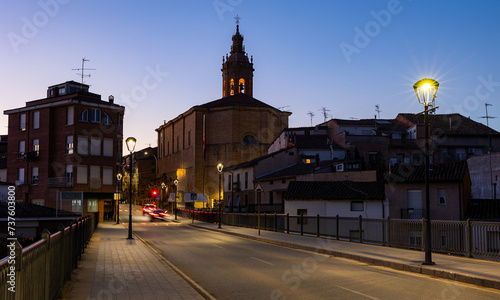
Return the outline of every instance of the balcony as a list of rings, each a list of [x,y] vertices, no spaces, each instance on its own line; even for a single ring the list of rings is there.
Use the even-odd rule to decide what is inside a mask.
[[[73,186],[73,182],[71,181],[67,181],[66,177],[52,177],[48,178],[48,188],[62,188],[71,187]]]

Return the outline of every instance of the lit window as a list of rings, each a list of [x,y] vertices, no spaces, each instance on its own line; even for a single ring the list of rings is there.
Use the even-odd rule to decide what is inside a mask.
[[[88,120],[88,111],[86,110],[82,112],[78,120],[80,121],[84,121],[87,122]]]
[[[66,143],[66,154],[73,154],[73,147],[74,149],[73,140],[73,136],[67,136]]]
[[[234,79],[231,79],[230,82],[230,95],[234,95]]]
[[[82,212],[81,201],[82,200],[72,200],[72,212]]]
[[[245,80],[242,78],[239,79],[239,84],[238,89],[239,87],[239,93],[244,93],[245,91]]]
[[[100,123],[101,119],[101,111],[98,109],[91,109],[91,122],[93,122]]]
[[[90,212],[97,212],[98,210],[98,200],[96,199],[89,199],[88,202],[88,206],[87,211]]]

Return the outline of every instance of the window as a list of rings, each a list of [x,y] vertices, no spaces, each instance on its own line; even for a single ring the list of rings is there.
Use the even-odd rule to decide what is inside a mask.
[[[77,169],[77,184],[86,184],[88,183],[87,172],[87,166],[78,166]]]
[[[301,217],[299,216],[304,216],[303,220],[303,224],[308,224],[308,221],[306,217],[307,215],[307,209],[297,209],[297,214],[299,217],[297,219],[297,224],[301,224]]]
[[[91,122],[100,123],[101,119],[101,111],[98,109],[91,109]]]
[[[404,157],[405,157],[404,153],[398,153],[397,156],[397,162],[399,163],[403,163],[404,161]]]
[[[26,114],[21,114],[20,117],[19,130],[21,131],[25,131],[26,129]]]
[[[66,141],[66,154],[73,154],[73,136],[67,136]]]
[[[25,154],[25,141],[19,141],[18,154],[18,158],[23,158]]]
[[[34,113],[33,111],[33,129],[39,129],[40,125],[39,122],[40,124],[40,113],[39,111],[35,111]]]
[[[351,201],[351,211],[364,211],[363,201]]]
[[[246,135],[243,139],[243,144],[246,145],[256,145],[257,143],[256,139],[251,135]]]
[[[87,212],[97,212],[98,210],[98,199],[88,199],[88,203]]]
[[[91,137],[91,155],[96,156],[100,156],[101,154],[101,139],[98,137]]]
[[[228,190],[232,190],[232,175],[228,175]]]
[[[230,95],[234,95],[234,79],[230,79]]]
[[[32,185],[38,185],[38,167],[33,167],[32,170],[32,179],[31,181]]]
[[[88,138],[85,136],[79,136],[78,139],[78,154],[84,155],[88,155]]]
[[[113,139],[104,139],[103,142],[103,156],[108,157],[112,157],[113,155]]]
[[[73,125],[74,123],[74,107],[72,106],[68,107],[67,108],[67,120],[66,125]]]
[[[112,124],[111,118],[105,113],[103,113],[103,124],[110,125]]]
[[[88,111],[86,110],[82,112],[78,120],[80,121],[84,121],[87,122],[88,120]]]
[[[245,189],[248,189],[248,172],[245,172]]]
[[[82,212],[81,201],[82,200],[72,200],[72,212]]]
[[[73,186],[73,170],[72,165],[67,165],[66,168],[65,179],[66,177],[66,186],[70,187]]]
[[[442,205],[442,206],[446,205],[446,190],[444,189],[438,189],[438,205]]]
[[[20,185],[24,184],[24,177],[25,169],[23,168],[19,168],[18,171],[18,185]]]
[[[33,139],[33,151],[35,152],[35,156],[38,157],[39,155],[40,146],[39,145],[39,139]]]
[[[103,185],[113,185],[113,168],[111,167],[103,167]]]
[[[91,166],[90,169],[90,177],[91,179],[95,179],[100,180],[101,178],[100,170],[100,166]]]
[[[32,204],[41,206],[45,206],[45,200],[43,199],[32,199],[31,202]]]
[[[245,91],[245,80],[242,78],[240,78],[239,81],[239,93],[244,93]]]
[[[456,159],[459,160],[463,160],[467,159],[467,157],[466,150],[463,148],[458,148],[460,149],[456,149]]]

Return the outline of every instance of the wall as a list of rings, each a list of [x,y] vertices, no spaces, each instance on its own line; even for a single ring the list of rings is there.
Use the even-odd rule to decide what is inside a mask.
[[[351,211],[351,200],[336,200],[332,201],[318,200],[289,200],[285,202],[285,214],[289,213],[291,215],[297,215],[297,209],[307,209],[307,214],[310,216],[315,216],[318,214],[321,216],[334,216],[338,215],[341,217],[359,217],[360,214],[364,218],[375,218],[379,219],[383,218],[383,203],[379,200],[363,200],[364,211]]]

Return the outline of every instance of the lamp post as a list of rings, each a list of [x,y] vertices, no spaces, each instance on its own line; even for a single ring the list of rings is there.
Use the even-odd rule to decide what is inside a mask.
[[[166,189],[166,185],[163,181],[161,184],[160,197],[160,204],[162,208],[163,206],[163,196],[165,192],[163,191]]]
[[[427,265],[434,265],[431,255],[432,251],[431,226],[430,217],[430,202],[429,179],[429,158],[430,154],[429,147],[429,107],[434,101],[439,85],[437,81],[433,79],[425,78],[415,83],[413,87],[416,93],[419,103],[424,104],[424,114],[425,136],[425,198],[426,212],[425,216],[426,220],[425,227],[425,239],[424,243],[425,259],[422,264]],[[436,107],[432,109],[438,108]]]
[[[177,191],[178,181],[179,183],[178,179],[175,179],[174,182],[175,189],[174,204],[174,208],[175,220],[177,220],[177,207],[175,206],[177,206],[176,202],[177,204]]]
[[[127,148],[130,153],[130,155],[129,160],[130,158],[129,167],[130,167],[129,172],[130,177],[129,194],[129,222],[128,239],[133,239],[132,234],[132,181],[133,171],[132,158],[133,152],[135,148],[136,143],[136,139],[134,137],[130,137],[125,140],[127,141],[126,142]]]
[[[123,177],[121,173],[119,173],[117,174],[118,186],[118,195],[117,199],[116,214],[116,224],[119,224],[119,207],[122,190],[122,181],[121,183],[122,177]]]
[[[221,176],[223,168],[223,164],[221,163],[220,162],[217,166],[217,169],[219,173],[219,200],[218,204],[219,208],[219,223],[218,227],[220,230],[221,226]]]

